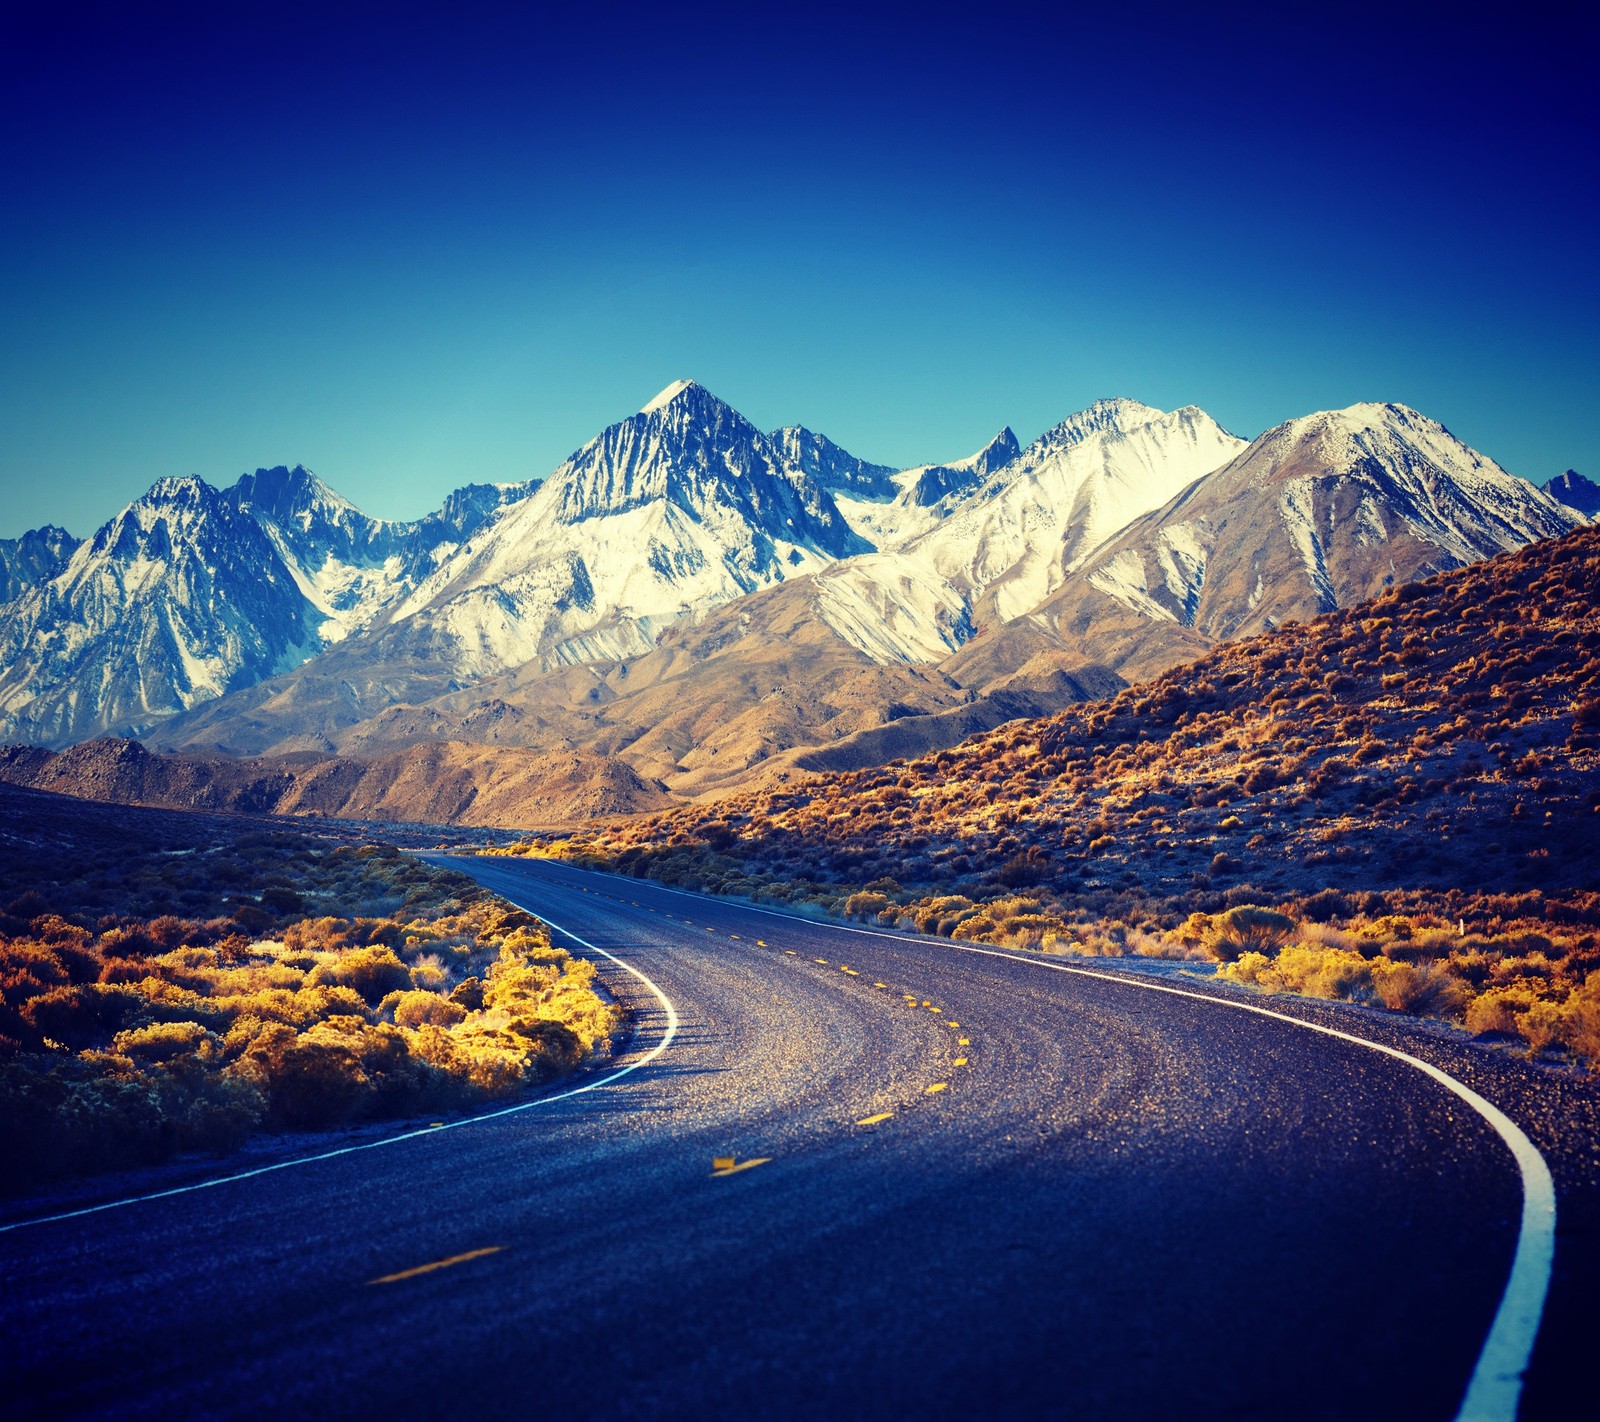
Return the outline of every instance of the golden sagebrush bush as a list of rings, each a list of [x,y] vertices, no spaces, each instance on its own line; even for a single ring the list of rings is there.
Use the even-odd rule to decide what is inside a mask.
[[[95,910],[74,922],[42,895],[0,897],[0,1188],[19,1188],[60,1174],[158,1159],[176,1149],[230,1149],[257,1127],[304,1128],[470,1104],[562,1073],[605,1044],[621,1015],[595,992],[594,969],[554,948],[538,923],[460,877],[389,853],[291,851],[275,840],[247,851],[228,850],[224,893],[233,896],[288,864],[302,887],[261,893],[245,933],[239,912],[141,918]],[[217,865],[196,857],[158,862],[161,885],[204,884]],[[140,885],[162,848],[156,844],[114,860]],[[79,895],[68,864],[38,879]],[[214,889],[184,889],[199,903]],[[383,903],[400,916],[374,916]]]

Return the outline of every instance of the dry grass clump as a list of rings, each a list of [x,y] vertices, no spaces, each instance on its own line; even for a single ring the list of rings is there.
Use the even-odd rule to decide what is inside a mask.
[[[97,819],[139,817],[147,812],[74,805],[57,825],[18,827],[15,813],[0,817],[13,849],[0,881],[0,1186],[11,1191],[80,1171],[155,1162],[183,1150],[227,1151],[258,1129],[305,1129],[470,1106],[565,1073],[608,1042],[619,1015],[595,990],[593,967],[553,947],[541,925],[463,877],[379,848],[331,848],[302,836],[240,834],[216,843],[182,843],[201,826],[163,814],[147,847],[96,841]],[[0,807],[15,812],[20,792],[7,792]],[[158,905],[194,912],[146,914]]]

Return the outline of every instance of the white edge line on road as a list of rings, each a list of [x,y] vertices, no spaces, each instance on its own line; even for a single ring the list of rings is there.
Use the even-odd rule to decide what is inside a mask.
[[[594,1091],[646,1066],[665,1051],[675,1037],[680,1024],[676,1008],[663,991],[639,969],[538,913],[534,916],[591,952],[597,953],[641,981],[658,998],[666,1014],[666,1028],[660,1041],[640,1059],[583,1085],[526,1102],[435,1126],[421,1128],[378,1140],[329,1150],[179,1187],[133,1196],[54,1214],[0,1225],[0,1234],[235,1183],[283,1170],[427,1137],[538,1108]]]
[[[1260,1006],[1115,974],[938,938],[893,933],[808,918],[730,898],[699,894],[643,880],[661,891],[742,908],[790,922],[924,947],[934,946],[1168,994],[1267,1017],[1385,1054],[1420,1070],[1462,1100],[1489,1123],[1509,1149],[1519,1169],[1523,1198],[1519,1235],[1503,1295],[1454,1422],[1514,1422],[1526,1371],[1538,1331],[1553,1269],[1556,1205],[1553,1180],[1546,1161],[1522,1129],[1495,1105],[1441,1069],[1402,1050]]]

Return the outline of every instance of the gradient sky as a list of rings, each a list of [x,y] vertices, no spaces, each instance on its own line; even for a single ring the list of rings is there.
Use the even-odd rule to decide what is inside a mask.
[[[1376,398],[1413,404],[1510,468],[1541,482],[1571,465],[1600,478],[1595,44],[1578,23],[1528,5],[1437,21],[1400,9],[1302,11],[1290,26],[1271,10],[1024,7],[982,0],[966,16],[925,5],[589,6],[581,17],[490,4],[273,6],[83,6],[55,0],[0,10],[0,138],[7,209],[0,236],[0,536],[51,521],[84,535],[161,475],[194,472],[219,485],[256,466],[302,461],[374,515],[419,516],[459,483],[537,476],[676,377],[695,377],[764,427],[802,421],[871,460],[902,465],[967,454],[1008,422],[1025,441],[1097,397],[1123,393],[1166,408],[1194,402],[1244,436],[1309,410]]]

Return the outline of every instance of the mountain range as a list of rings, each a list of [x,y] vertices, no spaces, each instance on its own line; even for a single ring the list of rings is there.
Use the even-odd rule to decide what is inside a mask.
[[[1386,588],[1566,532],[1592,518],[1597,488],[1571,470],[1540,491],[1404,405],[1368,404],[1293,419],[1246,443],[1193,406],[1168,413],[1125,399],[1100,401],[1022,447],[1008,428],[970,457],[903,470],[867,462],[801,425],[765,433],[697,383],[680,381],[585,444],[542,481],[458,488],[435,514],[406,524],[367,517],[302,467],[259,470],[220,490],[195,477],[164,479],[81,543],[55,528],[0,542],[0,739],[56,748],[112,732],[190,756],[267,756],[352,763],[449,759],[466,779],[453,818],[471,818],[507,749],[563,756],[562,794],[493,800],[493,822],[531,823],[595,801],[577,786],[604,779],[619,810],[821,767],[848,768],[948,745],[977,730],[1108,694],[1229,640],[1370,598]]]

